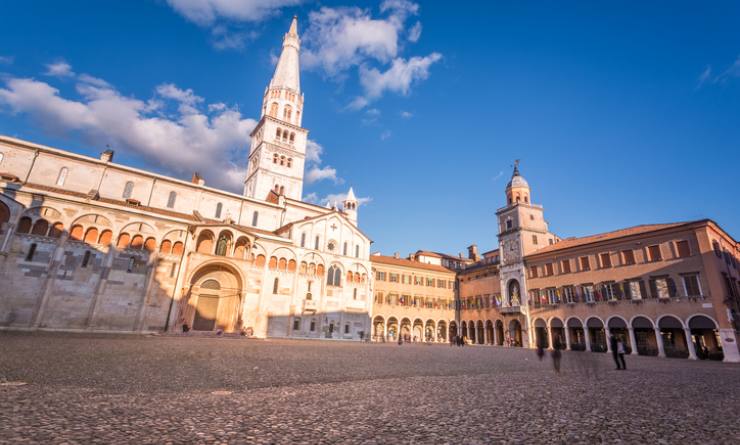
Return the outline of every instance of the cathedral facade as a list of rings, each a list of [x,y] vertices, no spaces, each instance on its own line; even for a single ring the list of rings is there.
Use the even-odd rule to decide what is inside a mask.
[[[371,290],[370,240],[358,227],[357,201],[351,188],[341,209],[322,207],[301,201],[308,130],[301,127],[304,97],[300,89],[299,62],[300,43],[295,17],[283,40],[283,48],[273,77],[265,91],[260,120],[252,133],[248,167],[242,195],[211,188],[196,174],[187,182],[113,163],[114,152],[106,151],[97,159],[7,137],[0,137],[0,327],[15,329],[51,329],[113,331],[177,331],[186,330],[239,332],[252,336],[359,339],[370,333]]]

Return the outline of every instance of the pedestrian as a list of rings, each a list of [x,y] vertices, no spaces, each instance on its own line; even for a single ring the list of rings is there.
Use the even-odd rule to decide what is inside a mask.
[[[612,353],[613,359],[616,365],[616,370],[621,370],[621,364],[619,359],[618,346],[618,341],[617,337],[613,334],[609,337],[610,346]]]
[[[558,334],[553,340],[553,348],[551,354],[555,371],[559,374],[560,372],[560,368],[563,345]]]
[[[398,345],[401,346],[403,342],[403,338],[400,334],[398,338]]]
[[[626,352],[625,347],[625,345],[621,338],[617,340],[617,345],[618,365],[620,361],[621,363],[621,368],[622,370],[626,370],[626,364],[625,359],[624,357]]]
[[[536,354],[539,360],[542,361],[544,357],[545,353],[544,348],[544,341],[538,337],[537,341]]]

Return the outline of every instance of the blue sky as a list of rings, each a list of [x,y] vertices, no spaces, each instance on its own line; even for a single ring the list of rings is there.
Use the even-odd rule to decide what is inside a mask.
[[[522,159],[521,170],[532,187],[533,202],[543,204],[552,230],[562,236],[579,236],[644,223],[713,218],[736,238],[740,237],[740,201],[735,190],[740,159],[740,4],[736,2],[454,2],[361,2],[278,0],[65,1],[4,1],[0,18],[0,133],[93,155],[112,145],[120,162],[186,178],[193,169],[203,170],[208,183],[237,189],[248,150],[248,133],[259,115],[260,101],[291,17],[297,14],[305,48],[302,86],[306,99],[303,123],[313,142],[312,183],[306,185],[305,194],[316,200],[332,199],[352,185],[359,196],[370,199],[360,209],[360,224],[381,252],[406,254],[420,248],[456,253],[475,241],[483,251],[496,246],[495,210],[502,206],[513,159]]]

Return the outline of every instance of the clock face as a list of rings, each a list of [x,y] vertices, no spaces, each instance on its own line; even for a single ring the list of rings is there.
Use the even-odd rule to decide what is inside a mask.
[[[518,262],[520,258],[520,253],[519,244],[517,240],[511,240],[504,243],[504,259],[507,264],[514,263]]]

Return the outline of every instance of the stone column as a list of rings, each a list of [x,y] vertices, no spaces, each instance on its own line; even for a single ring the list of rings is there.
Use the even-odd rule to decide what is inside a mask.
[[[656,340],[656,341],[658,348],[658,356],[661,357],[666,357],[663,340],[661,335],[660,328],[656,327],[654,329]]]
[[[564,333],[566,348],[566,350],[571,350],[571,346],[569,329],[566,325],[563,329],[564,329]]]
[[[690,328],[684,328],[685,336],[687,344],[687,348],[689,353],[689,359],[693,360],[697,360],[697,358],[695,346],[693,342]]]
[[[0,253],[4,253],[7,252],[10,241],[15,234],[16,224],[7,223],[5,229],[5,235],[0,244]]]
[[[142,331],[144,327],[144,322],[146,310],[146,304],[150,293],[154,283],[154,279],[156,275],[157,267],[157,254],[153,252],[150,256],[147,267],[147,272],[145,280],[144,291],[141,298],[134,330],[138,331]]]
[[[631,349],[631,355],[638,355],[637,344],[635,333],[633,327],[629,326],[628,329],[629,336]]]
[[[190,260],[190,256],[188,250],[191,238],[192,238],[190,234],[186,232],[185,239],[183,243],[183,251],[178,264],[177,274],[171,299],[170,311],[168,315],[168,330],[171,332],[176,332],[180,321],[177,317],[182,309],[182,301],[184,286],[184,282]]]
[[[592,352],[591,351],[591,346],[589,328],[584,325],[583,329],[585,345],[586,351]]]
[[[554,349],[553,346],[552,328],[548,326],[546,329],[548,340],[548,349],[550,350]]]
[[[611,339],[611,333],[609,328],[607,326],[604,327],[605,333],[605,335],[607,352],[610,353],[612,352],[611,347],[611,342],[610,337]]]
[[[99,304],[100,296],[104,293],[112,266],[115,250],[112,245],[110,245],[106,254],[103,259],[100,275],[100,279],[96,287],[87,316],[85,325],[88,330],[94,327],[93,323]]]
[[[487,325],[484,325],[484,344],[488,345],[490,343],[489,334],[487,327]]]
[[[738,350],[738,346],[737,339],[735,332],[732,328],[728,329],[719,329],[719,333],[720,339],[723,349],[724,357],[723,362],[731,362],[735,363],[740,362],[740,354]]]
[[[64,248],[69,235],[65,232],[63,233],[57,246],[53,252],[48,266],[46,279],[42,288],[42,292],[38,299],[34,312],[31,325],[33,328],[37,328],[41,325],[49,298],[54,286],[56,276],[64,254]]]

